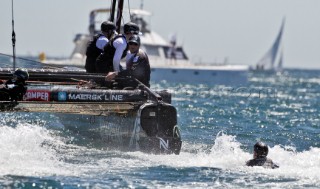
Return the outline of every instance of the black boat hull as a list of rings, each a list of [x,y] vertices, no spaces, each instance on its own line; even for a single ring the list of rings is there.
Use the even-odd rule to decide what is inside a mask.
[[[128,151],[139,151],[157,154],[179,154],[181,147],[181,139],[179,129],[177,125],[176,111],[174,107],[168,104],[158,104],[146,103],[139,108],[139,110],[131,111],[124,113],[117,113],[111,112],[104,115],[90,115],[68,114],[55,114],[64,127],[66,129],[77,135],[85,137],[105,149],[112,149]],[[162,121],[158,121],[160,118]]]

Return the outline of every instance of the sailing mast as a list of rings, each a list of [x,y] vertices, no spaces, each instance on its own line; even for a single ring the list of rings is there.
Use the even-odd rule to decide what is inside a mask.
[[[13,70],[15,70],[16,66],[16,60],[15,51],[15,47],[16,37],[14,29],[14,17],[13,4],[13,0],[12,1],[12,38],[13,54]]]
[[[117,32],[120,33],[121,23],[123,8],[124,0],[118,0],[118,7],[117,14],[117,18],[116,22]]]
[[[111,10],[110,15],[110,21],[113,22],[114,22],[114,18],[116,5],[116,0],[112,0]]]

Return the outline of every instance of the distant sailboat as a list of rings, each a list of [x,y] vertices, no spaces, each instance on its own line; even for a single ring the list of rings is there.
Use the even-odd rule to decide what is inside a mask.
[[[285,23],[285,19],[283,19],[281,27],[277,37],[270,49],[267,52],[260,60],[256,65],[256,68],[253,69],[256,71],[280,71],[282,70],[283,62],[283,51],[281,47],[282,39],[283,32]],[[277,65],[276,63],[277,61]]]

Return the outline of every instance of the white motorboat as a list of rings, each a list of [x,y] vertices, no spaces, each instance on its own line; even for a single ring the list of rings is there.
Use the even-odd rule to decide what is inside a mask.
[[[142,34],[140,37],[141,41],[141,48],[147,52],[151,68],[151,81],[158,82],[164,80],[171,83],[185,83],[198,84],[200,83],[212,85],[242,85],[247,83],[249,66],[245,65],[233,65],[223,64],[219,65],[205,64],[195,64],[190,62],[188,57],[184,51],[182,46],[175,46],[176,42],[173,40],[170,42],[166,40],[158,34],[149,28],[146,17],[150,17],[151,13],[142,9],[130,9],[130,15],[131,21],[137,23],[140,27]],[[87,44],[93,35],[99,31],[101,23],[107,19],[110,9],[95,9],[90,12],[89,34],[77,34],[74,40],[75,47],[69,59],[57,60],[45,60],[44,63],[52,65],[69,66],[74,66],[84,68],[86,56],[85,55]]]

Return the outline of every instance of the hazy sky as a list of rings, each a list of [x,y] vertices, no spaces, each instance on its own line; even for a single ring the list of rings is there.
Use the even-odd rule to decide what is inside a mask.
[[[320,68],[320,0],[144,0],[144,9],[151,11],[153,14],[151,18],[151,28],[167,39],[171,33],[178,33],[178,44],[183,45],[191,61],[214,62],[223,62],[226,57],[231,64],[242,64],[253,65],[263,56],[273,43],[279,30],[283,17],[286,17],[286,22],[283,39],[284,57],[284,67],[307,68]],[[87,33],[89,12],[93,9],[100,8],[108,8],[111,0],[14,0],[15,31],[17,36],[16,51],[17,55],[37,55],[42,51],[51,56],[69,56],[73,48],[73,39],[76,33]],[[11,31],[11,0],[0,0],[0,53],[12,54]],[[130,6],[137,9],[140,5],[140,0],[130,0]],[[128,8],[128,0],[125,0],[125,8]]]

